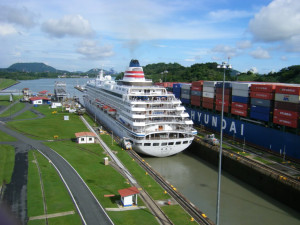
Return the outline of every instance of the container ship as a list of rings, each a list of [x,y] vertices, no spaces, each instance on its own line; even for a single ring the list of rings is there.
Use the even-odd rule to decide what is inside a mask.
[[[106,127],[112,131],[114,135],[116,135],[122,139],[130,142],[133,149],[139,153],[157,157],[164,157],[176,154],[187,148],[192,142],[197,132],[193,127],[193,123],[180,100],[175,98],[174,94],[168,92],[164,87],[154,86],[151,80],[145,80],[143,69],[137,60],[131,60],[128,68],[125,72],[122,80],[115,81],[108,75],[104,76],[102,69],[95,80],[89,81],[86,86],[86,93],[83,97],[85,108]]]
[[[294,84],[271,83],[251,82],[225,82],[224,87],[224,119],[222,125],[224,134],[242,142],[261,148],[292,159],[300,160],[300,131],[299,126],[300,104],[300,84]],[[221,122],[222,99],[223,87],[223,82],[215,81],[197,81],[190,83],[176,83],[168,82],[155,84],[166,88],[174,93],[175,97],[181,100],[194,123],[194,124],[216,132],[220,132]]]

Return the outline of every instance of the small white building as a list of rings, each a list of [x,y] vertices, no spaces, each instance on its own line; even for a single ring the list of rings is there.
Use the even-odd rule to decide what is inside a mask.
[[[95,140],[96,134],[95,134],[92,132],[77,132],[79,133],[75,133],[75,135],[77,139],[77,143],[81,144],[86,143],[95,143]]]
[[[137,195],[139,192],[139,190],[135,187],[131,187],[129,188],[118,190],[118,191],[121,196],[121,201],[124,207],[133,206],[133,205],[137,205]]]
[[[62,105],[62,103],[60,102],[52,102],[51,104],[51,108],[55,108],[63,106]]]

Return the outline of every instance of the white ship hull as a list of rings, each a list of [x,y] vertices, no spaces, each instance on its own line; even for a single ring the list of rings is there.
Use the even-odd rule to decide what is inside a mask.
[[[136,144],[133,144],[133,150],[139,153],[156,157],[165,157],[169,156],[174,155],[186,149],[193,141],[194,137],[190,138],[178,139],[171,139],[149,140],[141,140],[140,143],[141,145],[137,146]],[[130,131],[120,123],[117,121],[103,110],[92,104],[87,101],[84,102],[86,108],[90,113],[94,117],[103,125],[108,129],[112,131],[114,135],[118,136],[120,139],[125,137],[130,139]],[[153,143],[158,143],[158,146],[153,146],[152,142]],[[145,143],[149,143],[151,146],[145,146]],[[168,144],[165,146],[162,146],[164,142]],[[175,143],[172,145],[168,145],[171,142]],[[176,141],[178,144],[180,141],[180,144],[176,145]]]

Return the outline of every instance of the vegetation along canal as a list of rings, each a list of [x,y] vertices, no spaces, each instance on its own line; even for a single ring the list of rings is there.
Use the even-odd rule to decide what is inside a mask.
[[[222,225],[237,224],[249,225],[258,224],[269,224],[278,225],[287,224],[292,225],[300,224],[300,218],[299,213],[273,199],[261,192],[248,185],[223,171],[221,198],[221,208],[220,221]],[[215,221],[216,202],[217,190],[217,168],[193,155],[187,150],[177,155],[165,158],[153,158],[143,156],[150,165],[173,185],[188,199],[193,203],[212,220]],[[43,90],[47,90],[53,94],[54,82],[62,79],[41,79],[40,80],[24,81],[10,88],[13,89],[21,89],[25,87],[37,92]],[[67,89],[70,94],[70,97],[83,95],[82,93],[73,88],[76,83],[82,84],[86,83],[86,79],[71,79],[63,79],[67,85]]]

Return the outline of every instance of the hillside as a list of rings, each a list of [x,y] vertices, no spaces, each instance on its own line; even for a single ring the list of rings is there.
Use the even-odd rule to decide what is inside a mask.
[[[27,72],[35,72],[39,73],[48,72],[52,73],[57,72],[57,69],[54,68],[43,63],[16,63],[7,68],[7,69],[12,71]]]

